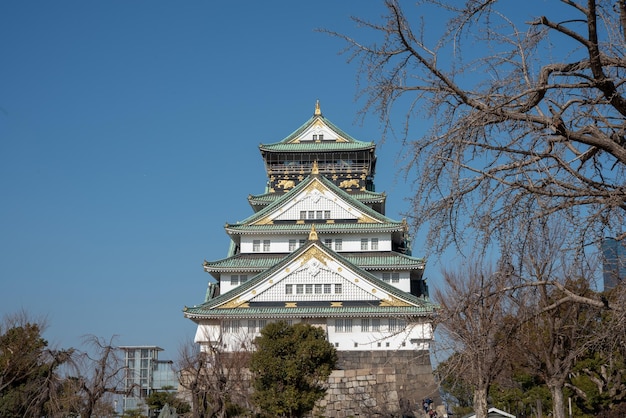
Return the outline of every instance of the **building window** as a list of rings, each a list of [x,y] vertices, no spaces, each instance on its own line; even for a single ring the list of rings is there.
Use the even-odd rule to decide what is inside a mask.
[[[314,219],[315,217],[315,211],[311,211],[313,210],[309,211],[308,212],[308,219]]]
[[[331,217],[331,211],[329,210],[325,210],[324,213],[324,219],[330,219]]]
[[[248,332],[251,333],[255,332],[256,330],[256,320],[248,320]]]
[[[397,332],[401,331],[406,327],[406,323],[404,320],[393,318],[389,318],[389,331],[392,332]]]
[[[285,287],[285,293],[288,294],[293,294],[293,285],[291,284],[286,284]]]
[[[306,284],[305,287],[305,293],[308,294],[312,294],[313,292],[313,284]]]
[[[332,239],[324,239],[324,243],[327,247],[331,248],[332,244]]]
[[[335,250],[338,251],[342,250],[342,239],[335,239]]]
[[[313,140],[317,140],[318,139],[318,135],[317,134],[313,134],[312,138]]]
[[[399,283],[400,279],[400,277],[399,272],[393,272],[391,273],[383,273],[382,276],[382,280],[388,283],[390,282],[393,283]]]
[[[335,330],[337,333],[352,332],[352,319],[336,319],[335,322]]]
[[[260,252],[260,240],[253,240],[253,252]]]
[[[306,213],[308,212],[304,211],[300,211],[300,219],[306,219]]]
[[[324,294],[330,294],[331,292],[331,284],[324,284],[323,287]]]
[[[229,333],[236,332],[239,330],[240,326],[240,321],[238,320],[225,320],[223,324],[223,332],[225,333]]]
[[[301,247],[305,245],[306,240],[304,239],[300,239],[299,242],[299,247]]]
[[[258,322],[259,330],[263,329],[267,324],[267,320],[258,320]]]
[[[315,294],[321,294],[322,292],[322,284],[315,284]]]
[[[367,251],[368,249],[368,239],[366,238],[362,238],[361,241],[361,250],[363,251]]]
[[[231,277],[230,284],[233,286],[237,286],[237,285],[245,283],[248,279],[248,276],[246,275],[232,275]]]
[[[318,137],[319,140],[323,140],[324,139],[324,135],[323,134],[319,134]]]
[[[334,285],[335,289],[335,294],[341,294],[342,292],[342,284],[336,284]]]
[[[378,250],[378,238],[372,238],[371,241],[371,250]]]
[[[323,219],[323,211],[319,210],[317,211],[316,212],[316,219]]]
[[[380,319],[376,318],[374,319],[372,319],[372,331],[376,331],[376,332],[380,331]]]
[[[289,242],[289,251],[294,251],[296,248],[296,240],[294,239],[290,239]]]
[[[263,240],[263,251],[265,252],[269,252],[270,250],[270,240]]]
[[[369,332],[370,330],[370,322],[369,318],[365,318],[361,319],[361,331],[364,332]]]
[[[303,294],[304,290],[304,285],[302,284],[297,284],[296,287],[296,293],[299,294]]]

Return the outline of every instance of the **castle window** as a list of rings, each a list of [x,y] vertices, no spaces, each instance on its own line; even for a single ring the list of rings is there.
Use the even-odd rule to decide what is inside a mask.
[[[391,273],[391,282],[394,283],[399,283],[399,272],[395,272]]]
[[[322,292],[322,284],[315,284],[315,294],[321,294]]]
[[[324,284],[323,286],[324,294],[330,294],[331,292],[331,284]]]
[[[267,320],[258,320],[258,323],[259,329],[263,329],[267,324]]]
[[[330,248],[332,245],[332,239],[325,239],[324,242],[325,245]]]
[[[288,294],[293,294],[293,285],[291,284],[286,284],[285,287],[285,293]]]
[[[371,241],[371,250],[378,250],[378,238],[372,238]]]
[[[323,134],[319,134],[318,137],[319,140],[323,140],[324,139],[324,135]]]
[[[387,273],[382,273],[382,280],[385,282],[389,283],[391,280],[391,274],[386,272]]]
[[[248,276],[246,275],[232,275],[230,280],[230,284],[233,286],[237,286],[237,285],[245,283],[248,280]]]
[[[294,239],[290,239],[289,242],[289,251],[294,251],[296,248],[296,240]]]
[[[248,320],[248,332],[251,333],[256,331],[256,320]]]
[[[318,135],[317,134],[313,134],[312,138],[314,139],[312,140],[317,140],[318,139]]]
[[[253,240],[253,252],[260,252],[260,240]]]
[[[342,250],[342,239],[335,239],[335,250],[338,251]]]
[[[370,319],[368,318],[365,318],[361,319],[361,331],[364,332],[369,332],[370,330]]]
[[[300,211],[300,219],[306,219],[306,216],[307,212],[305,211]]]
[[[305,293],[308,294],[312,294],[313,292],[313,284],[306,284],[305,287]]]
[[[363,251],[367,251],[368,249],[368,239],[366,238],[362,238],[361,241],[361,250]]]
[[[297,284],[296,287],[296,294],[303,294],[304,292],[304,285],[302,284]]]
[[[377,319],[372,319],[372,331],[380,331],[380,319],[376,318]]]
[[[315,219],[315,211],[308,211],[308,219]]]
[[[324,219],[330,219],[331,217],[331,211],[329,210],[325,210],[324,213]]]
[[[305,245],[306,240],[304,239],[300,239],[299,242],[299,247],[301,247]]]
[[[341,294],[342,292],[342,284],[337,284],[333,285],[335,286],[335,294]]]
[[[316,212],[316,219],[323,219],[323,211],[319,210],[317,211]]]
[[[335,330],[337,333],[352,332],[352,319],[336,319],[335,322]]]
[[[406,327],[406,323],[404,320],[393,318],[389,318],[389,331],[392,332],[397,332],[401,331]]]
[[[269,252],[270,250],[270,240],[264,240],[263,243],[263,251],[265,252]]]

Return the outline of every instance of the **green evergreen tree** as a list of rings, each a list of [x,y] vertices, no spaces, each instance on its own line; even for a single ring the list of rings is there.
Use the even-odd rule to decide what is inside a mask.
[[[326,381],[335,366],[337,359],[336,349],[327,340],[323,329],[307,324],[299,323],[291,326],[284,322],[277,322],[268,324],[261,332],[261,336],[255,340],[256,350],[251,359],[251,370],[254,375],[254,391],[253,400],[256,406],[269,416],[300,417],[312,410],[316,402],[325,396],[326,390]]]

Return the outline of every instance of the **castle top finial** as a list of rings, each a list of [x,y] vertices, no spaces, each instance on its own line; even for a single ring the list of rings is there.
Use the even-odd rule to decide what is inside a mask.
[[[313,224],[311,228],[311,230],[309,236],[309,241],[313,241],[318,240],[318,238],[317,233],[315,229],[315,225]]]
[[[319,100],[319,98],[316,102],[315,108],[315,112],[314,115],[321,115],[321,110]]]

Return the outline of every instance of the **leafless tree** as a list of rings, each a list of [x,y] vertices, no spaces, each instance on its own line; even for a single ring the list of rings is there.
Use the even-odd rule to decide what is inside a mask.
[[[181,346],[178,364],[180,371],[180,384],[184,396],[191,406],[191,417],[196,418],[225,418],[229,408],[240,408],[247,411],[252,407],[249,398],[250,393],[249,352],[245,350],[234,352],[222,352],[218,343],[204,345],[202,349],[198,344],[190,342]]]
[[[569,381],[577,360],[587,353],[602,347],[602,328],[611,326],[609,322],[601,321],[605,306],[586,302],[593,299],[589,277],[594,269],[589,267],[584,261],[567,259],[561,246],[565,240],[559,228],[544,226],[532,230],[536,237],[530,242],[526,243],[527,251],[524,260],[526,277],[517,277],[521,285],[516,290],[516,300],[519,305],[518,315],[521,325],[511,346],[513,357],[545,382],[552,396],[552,415],[556,418],[565,418],[565,404],[563,390]]]
[[[624,76],[626,72],[626,0],[558,0],[514,2],[491,0],[467,0],[463,2],[439,0],[416,0],[401,6],[401,0],[384,0],[388,14],[378,23],[354,17],[357,24],[375,36],[374,41],[360,42],[358,35],[326,31],[345,40],[350,59],[360,63],[360,93],[367,98],[364,112],[376,112],[388,129],[393,129],[397,107],[405,115],[403,136],[408,150],[407,176],[414,182],[415,192],[410,216],[416,227],[427,226],[433,252],[454,243],[463,248],[470,233],[473,246],[510,238],[499,228],[513,219],[566,218],[572,247],[597,243],[605,234],[624,238],[626,199],[626,104]],[[430,129],[418,139],[412,138],[417,124],[426,122]]]
[[[88,350],[79,353],[75,356],[72,367],[68,369],[66,377],[66,384],[72,388],[67,391],[68,398],[66,404],[75,403],[74,408],[84,418],[89,418],[96,415],[96,411],[106,408],[111,402],[111,397],[115,394],[124,394],[124,377],[125,365],[119,348],[114,345],[115,336],[107,340],[90,334],[83,339]]]
[[[509,298],[507,293],[502,290],[508,287],[510,278],[507,271],[484,269],[476,262],[456,271],[443,271],[444,284],[442,288],[435,289],[434,299],[441,305],[437,321],[437,325],[440,337],[439,349],[455,352],[446,363],[445,372],[460,377],[473,386],[475,412],[477,418],[485,418],[487,414],[489,389],[494,380],[501,372],[506,363],[508,347],[517,328],[516,313],[517,306]]]

